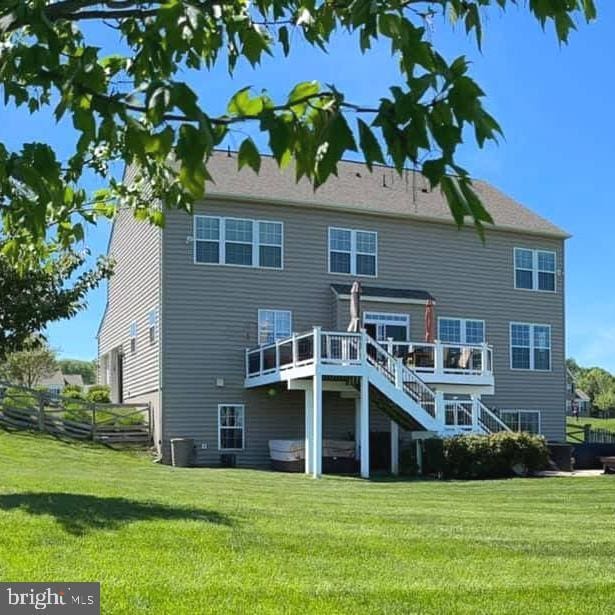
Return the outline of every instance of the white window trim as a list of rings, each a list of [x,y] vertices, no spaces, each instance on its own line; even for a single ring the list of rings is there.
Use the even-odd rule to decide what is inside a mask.
[[[292,335],[292,324],[293,320],[292,315],[292,311],[285,309],[263,308],[259,308],[257,316],[257,337],[258,345],[266,345],[273,342],[260,343],[260,330],[261,316],[262,312],[284,313],[289,315],[290,328],[289,335]],[[274,339],[275,337],[275,329],[274,331]],[[275,326],[275,320],[274,322],[274,328]]]
[[[339,227],[328,227],[327,244],[328,266],[328,273],[332,275],[349,276],[349,275],[370,278],[378,278],[378,232],[366,229],[354,229]],[[331,231],[341,231],[350,232],[351,239],[350,260],[350,273],[336,272],[331,270]],[[358,252],[356,248],[356,232],[369,233],[375,235],[375,253],[373,254],[362,252]],[[357,255],[373,256],[375,259],[375,275],[363,274],[356,273],[356,267]],[[337,252],[342,252],[339,250],[333,250]]]
[[[129,340],[130,350],[132,354],[136,353],[137,349],[138,329],[138,325],[137,321],[131,321],[129,327]]]
[[[376,320],[370,321],[369,317],[372,316],[397,317],[404,317],[406,324],[407,338],[407,342],[411,341],[410,333],[411,319],[410,315],[406,313],[378,312],[372,311],[367,311],[363,313],[362,324],[373,324],[377,326],[380,324],[388,324],[401,327],[402,323],[397,321],[391,320],[387,323],[386,320]]]
[[[523,372],[533,371],[545,373],[552,371],[552,354],[553,350],[552,337],[552,329],[551,325],[542,323],[510,322],[509,325],[509,349],[510,369],[514,371],[525,371]],[[529,349],[530,367],[528,368],[523,368],[513,367],[513,355],[512,332],[513,325],[530,326],[530,342]],[[547,327],[549,330],[549,369],[540,369],[534,367],[534,351],[536,348],[534,344],[534,326],[543,327]],[[514,346],[520,348],[528,348],[527,346]]]
[[[511,408],[502,408],[498,410],[498,416],[504,423],[508,425],[504,420],[501,413],[533,414],[538,414],[538,429],[537,434],[542,434],[542,411],[540,410],[521,409]],[[522,432],[525,433],[531,433],[529,432]],[[523,433],[518,431],[517,433]]]
[[[246,427],[245,418],[245,405],[238,403],[222,403],[218,405],[218,415],[217,419],[218,427],[218,450],[223,452],[242,451],[245,449],[245,431]],[[221,424],[221,411],[223,407],[233,407],[241,409],[242,419],[242,428],[232,427],[223,427]],[[221,443],[221,435],[222,429],[241,429],[242,440],[242,444],[241,448],[222,448]]]
[[[486,343],[487,337],[486,322],[484,319],[474,318],[466,318],[446,316],[439,316],[438,319],[437,336],[438,340],[445,344],[455,344],[455,342],[445,342],[440,339],[440,324],[441,320],[453,320],[460,321],[461,323],[460,331],[461,337],[459,344],[474,345],[482,345],[480,344],[467,342],[466,328],[468,321],[475,322],[481,322],[483,326],[483,343]]]
[[[147,325],[148,339],[151,346],[157,343],[158,337],[159,321],[158,310],[157,306],[147,311]],[[150,322],[150,315],[154,313],[154,321],[153,326]],[[153,340],[152,338],[151,331],[153,328]]]
[[[275,271],[280,271],[284,269],[284,223],[280,221],[245,218],[240,218],[232,216],[222,216],[202,214],[195,214],[193,217],[193,234],[192,238],[193,246],[193,263],[197,265],[234,267],[254,269],[265,269]],[[245,221],[252,222],[253,226],[252,255],[252,265],[232,264],[226,264],[226,220]],[[201,240],[197,239],[196,226],[198,218],[217,219],[219,222],[219,238],[217,241],[219,248],[219,262],[215,263],[201,262],[197,260],[197,243],[200,241],[209,241],[213,242],[217,240]],[[260,243],[259,227],[260,223],[278,224],[281,228],[281,244]],[[280,257],[281,255],[280,267],[272,267],[260,265],[260,246],[276,247],[280,249]],[[234,243],[248,243],[246,242],[231,242]]]
[[[545,293],[556,294],[558,289],[557,279],[558,275],[557,262],[557,254],[556,250],[515,247],[513,255],[513,283],[516,290]],[[554,258],[555,269],[553,273],[554,279],[554,290],[540,289],[538,287],[538,275],[541,270],[538,269],[538,252],[553,254]],[[518,268],[516,262],[516,253],[521,250],[532,252],[532,288],[523,288],[517,286],[517,282],[516,273],[518,269],[529,271],[529,269],[523,268]],[[552,273],[550,272],[542,271],[543,273]]]

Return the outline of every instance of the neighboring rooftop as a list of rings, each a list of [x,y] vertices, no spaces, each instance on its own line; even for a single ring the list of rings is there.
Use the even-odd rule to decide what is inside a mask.
[[[401,178],[394,169],[386,166],[375,166],[372,174],[363,163],[345,161],[338,163],[338,177],[332,176],[315,193],[311,184],[303,178],[297,185],[292,165],[281,172],[272,156],[263,156],[259,175],[246,167],[238,172],[236,154],[218,151],[208,162],[208,169],[215,183],[208,185],[207,194],[214,197],[239,197],[257,202],[280,203],[350,210],[357,212],[416,218],[441,222],[453,223],[449,208],[439,189],[431,191],[427,179],[418,172],[406,171]],[[474,186],[494,220],[494,228],[565,238],[569,237],[568,233],[530,210],[484,181],[474,180]]]
[[[83,379],[81,374],[64,374],[59,369],[50,376],[40,379],[39,385],[47,387],[52,386],[56,386],[62,388],[67,385],[77,385],[83,388],[84,384]]]

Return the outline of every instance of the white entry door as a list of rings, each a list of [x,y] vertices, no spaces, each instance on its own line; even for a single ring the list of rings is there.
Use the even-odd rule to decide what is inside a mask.
[[[391,338],[395,341],[400,342],[405,342],[410,340],[410,316],[405,314],[370,312],[365,312],[363,318],[364,327],[369,335],[378,341],[384,342]]]

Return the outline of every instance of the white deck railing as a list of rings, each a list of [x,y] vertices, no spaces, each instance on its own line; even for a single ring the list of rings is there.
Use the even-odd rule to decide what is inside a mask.
[[[487,344],[461,344],[445,343],[437,341],[432,343],[424,342],[398,342],[390,340],[384,343],[392,354],[401,358],[407,366],[420,373],[445,374],[457,374],[480,375],[492,373],[492,348]]]
[[[402,351],[402,344],[391,341],[381,344],[370,337],[366,332],[356,333],[322,331],[317,326],[312,331],[292,336],[269,344],[246,350],[246,382],[278,373],[282,379],[285,371],[314,364],[326,366],[348,366],[349,374],[366,363],[375,369],[396,388],[408,396],[425,411],[444,425],[460,431],[470,431],[491,433],[510,430],[479,398],[446,400],[442,392],[437,392],[422,380],[420,371],[444,376],[451,373],[473,375],[491,373],[491,349],[488,345],[473,346],[435,343],[431,344],[404,343],[405,347],[430,348],[434,360],[432,365],[415,366],[408,356],[413,350]],[[454,352],[458,358],[462,353],[469,362],[474,357],[480,357],[480,364],[476,359],[462,368],[455,359],[455,367],[449,358]],[[418,355],[411,357],[415,362]]]
[[[392,340],[377,343],[372,339],[371,352],[380,352],[374,348],[385,350],[392,359],[400,359],[405,367],[414,372],[444,376],[448,375],[489,376],[493,373],[492,347],[488,345],[413,342],[396,342]],[[296,367],[310,363],[314,360],[314,342],[315,330],[309,332],[295,335],[269,344],[246,350],[246,378],[261,376],[287,368]],[[324,363],[333,364],[361,363],[365,357],[361,349],[361,333],[319,331],[320,347],[319,360]]]

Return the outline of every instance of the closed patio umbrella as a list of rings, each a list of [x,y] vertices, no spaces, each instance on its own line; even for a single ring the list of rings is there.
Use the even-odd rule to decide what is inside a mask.
[[[356,281],[352,284],[350,295],[350,322],[347,331],[358,333],[361,327],[361,310],[360,306],[361,286],[360,282]]]
[[[434,330],[434,304],[431,298],[429,298],[426,304],[425,311],[425,342],[429,343],[433,343],[435,339]]]

